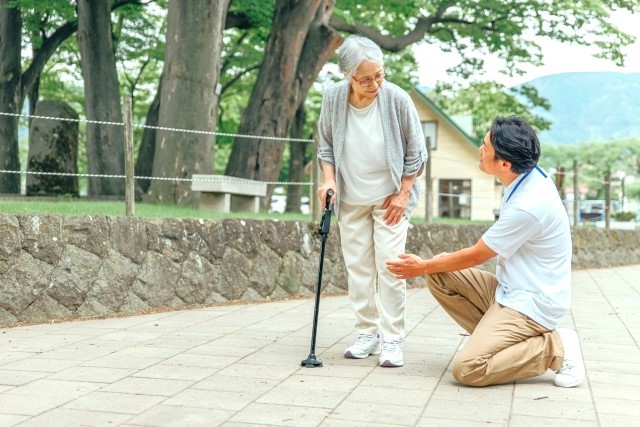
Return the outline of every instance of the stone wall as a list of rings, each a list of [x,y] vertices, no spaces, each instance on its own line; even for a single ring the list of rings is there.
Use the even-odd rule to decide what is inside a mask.
[[[118,313],[132,313],[161,308],[177,308],[195,305],[315,295],[320,247],[317,223],[227,219],[223,220],[175,219],[152,220],[137,218],[98,216],[75,216],[0,215],[0,325],[12,325],[22,322],[40,322],[59,319],[110,315]],[[640,231],[577,229],[574,233],[574,268],[597,267],[640,263]],[[424,225],[411,227],[406,251],[426,257],[445,251],[449,252],[474,244],[485,230],[485,226]],[[333,223],[325,251],[323,274],[323,293],[339,293],[346,291],[346,274],[340,251],[338,228]],[[496,266],[494,261],[481,266],[491,271]],[[423,285],[423,279],[414,279],[409,285]]]

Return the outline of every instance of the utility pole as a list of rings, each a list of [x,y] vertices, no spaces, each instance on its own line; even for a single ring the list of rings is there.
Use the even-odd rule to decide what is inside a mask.
[[[580,193],[579,195],[578,180],[578,161],[574,159],[573,164],[573,190],[574,194],[573,207],[573,222],[575,228],[579,223],[579,199]]]
[[[426,146],[428,158],[425,167],[425,223],[429,224],[432,223],[432,191],[431,168],[431,160],[432,162],[431,153],[431,137],[427,136],[425,139]]]

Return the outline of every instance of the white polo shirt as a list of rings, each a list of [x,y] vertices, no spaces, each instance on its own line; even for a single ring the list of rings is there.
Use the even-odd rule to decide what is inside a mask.
[[[536,322],[551,330],[556,329],[562,318],[570,308],[571,300],[571,268],[572,246],[570,227],[567,213],[563,205],[553,182],[541,168],[537,167],[528,174],[524,174],[519,177],[506,188],[498,220],[482,237],[485,244],[498,254],[496,272],[496,276],[499,284],[496,290],[496,301],[526,315]]]

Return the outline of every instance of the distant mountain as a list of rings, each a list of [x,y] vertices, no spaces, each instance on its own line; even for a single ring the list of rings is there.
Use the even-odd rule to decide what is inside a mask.
[[[537,89],[540,95],[548,99],[552,107],[550,111],[538,111],[537,113],[553,123],[551,129],[540,133],[541,142],[560,144],[575,144],[594,141],[602,142],[633,137],[640,138],[640,73],[598,72],[584,72],[580,73],[567,73],[551,75],[527,82]]]

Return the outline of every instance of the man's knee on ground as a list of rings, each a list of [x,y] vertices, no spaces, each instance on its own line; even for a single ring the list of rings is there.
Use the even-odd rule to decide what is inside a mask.
[[[484,376],[482,373],[483,371],[475,359],[462,358],[458,355],[453,359],[452,374],[456,380],[464,385],[478,387],[487,385],[483,383]]]

